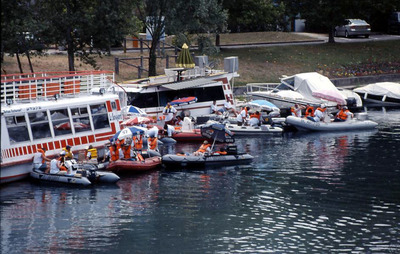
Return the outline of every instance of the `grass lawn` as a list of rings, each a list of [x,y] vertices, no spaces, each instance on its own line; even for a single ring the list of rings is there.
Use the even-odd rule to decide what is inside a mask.
[[[278,82],[281,75],[291,75],[303,72],[317,71],[331,78],[340,77],[347,77],[361,75],[371,75],[383,73],[400,73],[400,42],[396,41],[390,41],[355,43],[346,43],[287,46],[280,46],[222,50],[218,57],[210,57],[210,61],[215,61],[218,68],[223,68],[223,58],[230,56],[239,56],[239,72],[241,77],[235,80],[235,86],[242,85],[252,82]],[[250,33],[221,35],[221,44],[235,44],[255,42],[297,41],[310,40],[310,37],[292,33],[272,32]],[[32,57],[32,61],[35,72],[44,71],[68,71],[67,55],[51,55],[43,57]],[[98,68],[104,70],[114,70],[114,57],[139,57],[140,53],[126,53],[98,58]],[[120,81],[137,78],[137,69],[121,63],[120,68],[120,75],[116,76],[117,81]],[[2,74],[18,73],[19,71],[15,57],[5,56],[5,60],[2,66]],[[166,59],[159,59],[157,65],[158,73],[162,74],[166,64]],[[77,70],[89,70],[93,68],[76,60],[75,65]],[[21,57],[24,72],[30,72],[26,57]],[[174,60],[170,58],[169,66],[174,67]],[[138,65],[139,61],[129,63]],[[174,52],[167,51],[168,55]],[[147,66],[146,60],[143,66]]]

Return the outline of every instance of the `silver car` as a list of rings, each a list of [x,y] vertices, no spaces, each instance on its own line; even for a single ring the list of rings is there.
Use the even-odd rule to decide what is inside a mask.
[[[343,36],[347,38],[353,36],[365,36],[365,38],[368,38],[371,32],[371,28],[369,24],[365,21],[360,19],[345,19],[345,21],[343,25],[335,27],[335,36]]]

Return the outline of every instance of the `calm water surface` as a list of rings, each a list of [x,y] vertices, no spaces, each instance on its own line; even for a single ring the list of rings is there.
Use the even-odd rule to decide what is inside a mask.
[[[237,139],[238,149],[247,151],[256,157],[252,165],[214,168],[203,170],[155,171],[137,176],[123,177],[118,184],[97,186],[83,189],[60,186],[42,185],[26,181],[11,184],[1,187],[1,253],[212,253],[400,253],[400,110],[378,110],[369,111],[369,118],[380,123],[378,131],[341,133],[289,134],[260,138]],[[198,144],[163,147],[166,152],[174,152],[178,149],[192,151],[197,148]]]

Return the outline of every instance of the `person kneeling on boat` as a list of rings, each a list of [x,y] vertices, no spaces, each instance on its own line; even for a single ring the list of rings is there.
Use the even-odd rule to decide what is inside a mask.
[[[48,158],[45,156],[46,148],[42,147],[44,148],[39,148],[35,154],[34,153],[33,162],[33,166],[35,170],[39,170],[48,173],[49,169],[46,162],[50,162],[52,160]]]
[[[175,128],[174,126],[167,124],[165,124],[164,127],[164,135],[169,136],[167,137],[172,137],[173,134],[176,133]]]
[[[321,104],[321,107],[319,107],[315,110],[314,115],[314,117],[308,116],[307,119],[310,120],[314,122],[318,122],[323,121],[326,114],[326,106],[325,104]]]
[[[193,155],[197,156],[206,154],[207,153],[211,153],[211,145],[207,142],[209,141],[205,140],[198,150],[193,153]]]
[[[66,153],[67,152],[63,151],[59,154],[59,158],[57,159],[52,159],[50,163],[50,174],[57,174],[61,172],[66,173],[67,173],[68,170],[67,169],[65,166],[65,159]]]
[[[354,116],[354,114],[353,113],[349,111],[347,106],[342,106],[340,110],[336,115],[334,121],[335,122],[343,122],[350,118],[353,118]]]

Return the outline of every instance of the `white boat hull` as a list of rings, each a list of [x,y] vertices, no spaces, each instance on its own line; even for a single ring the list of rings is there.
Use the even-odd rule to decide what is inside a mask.
[[[236,124],[228,124],[226,125],[227,129],[228,129],[234,133],[234,136],[256,135],[261,135],[278,133],[282,133],[283,129],[279,127],[272,127],[271,125],[267,125],[255,126],[256,127],[250,126],[239,126]]]
[[[377,123],[369,120],[360,121],[355,119],[342,122],[331,122],[327,123],[323,122],[314,122],[306,118],[302,118],[291,116],[286,117],[286,123],[296,127],[298,130],[305,131],[327,131],[331,132],[340,131],[353,131],[362,130],[375,129],[378,125]]]

